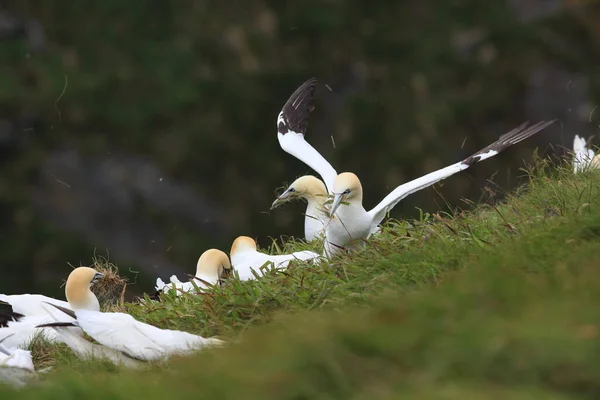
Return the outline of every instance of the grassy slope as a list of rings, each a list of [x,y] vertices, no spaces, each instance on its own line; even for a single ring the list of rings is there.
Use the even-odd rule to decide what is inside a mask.
[[[162,399],[172,395],[213,399],[336,399],[440,398],[445,399],[561,399],[586,397],[597,398],[600,394],[600,341],[600,314],[596,311],[600,296],[600,172],[573,176],[570,170],[537,172],[525,190],[496,208],[488,206],[454,216],[424,216],[421,221],[393,223],[362,253],[340,258],[326,266],[293,268],[284,274],[274,274],[258,282],[233,282],[208,296],[173,298],[147,308],[129,304],[125,308],[138,318],[161,326],[240,340],[225,349],[205,352],[152,367],[146,371],[124,371],[101,363],[78,361],[64,348],[52,347],[50,355],[36,347],[38,365],[56,365],[45,378],[45,385],[32,386],[16,394],[11,389],[0,387],[0,398],[23,399]],[[303,245],[289,242],[288,247],[296,249]]]

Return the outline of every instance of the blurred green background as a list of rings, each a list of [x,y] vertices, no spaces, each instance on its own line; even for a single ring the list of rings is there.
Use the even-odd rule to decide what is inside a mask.
[[[562,153],[571,148],[574,134],[592,135],[599,128],[595,105],[600,93],[599,2],[523,0],[399,0],[191,1],[187,2],[14,0],[0,2],[0,293],[39,292],[62,297],[61,283],[73,266],[89,264],[94,254],[107,257],[124,271],[140,271],[133,292],[151,291],[154,277],[193,273],[198,256],[211,246],[227,251],[236,235],[256,236],[260,245],[267,246],[271,237],[303,235],[303,204],[297,203],[270,213],[268,208],[282,186],[302,174],[314,172],[278,147],[275,121],[282,105],[299,84],[313,75],[322,82],[306,138],[340,171],[355,171],[365,185],[365,207],[370,208],[397,185],[464,158],[526,120],[559,118],[561,122],[493,159],[406,199],[392,213],[396,218],[417,216],[416,206],[430,212],[468,204],[460,200],[493,201],[521,182],[523,161],[531,158],[533,149]]]

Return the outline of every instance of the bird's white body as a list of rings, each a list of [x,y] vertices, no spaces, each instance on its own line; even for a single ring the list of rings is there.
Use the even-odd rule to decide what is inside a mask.
[[[7,348],[12,349],[24,348],[28,346],[32,339],[39,335],[42,338],[52,343],[56,341],[56,332],[44,330],[43,328],[36,328],[36,326],[44,323],[51,322],[47,315],[45,316],[30,316],[24,317],[16,321],[9,321],[7,327],[0,328],[0,340]]]
[[[185,332],[158,328],[148,324],[138,321],[129,314],[114,312],[102,312],[89,308],[91,301],[90,296],[96,297],[90,290],[90,286],[97,280],[103,278],[102,274],[91,268],[79,267],[71,272],[66,284],[65,293],[71,309],[57,310],[67,314],[61,319],[53,316],[54,322],[46,324],[43,328],[61,333],[60,327],[69,326],[77,326],[93,339],[101,345],[120,353],[124,356],[143,361],[148,361],[164,359],[171,355],[188,353],[203,347],[221,345],[223,341],[213,338],[205,338]],[[85,345],[79,340],[60,333],[61,338],[78,354],[97,354],[112,361],[122,358],[107,350],[103,350],[97,346]]]
[[[37,325],[50,322],[48,312],[44,307],[45,302],[64,307],[70,309],[68,302],[55,299],[46,296],[35,294],[23,294],[19,295],[0,295],[0,301],[10,304],[14,313],[23,315],[11,321],[7,321],[6,326],[0,328],[0,340],[7,348],[11,349],[26,348],[34,337],[38,336],[52,343],[57,341],[57,335],[55,331],[36,328]],[[74,327],[69,329],[75,334],[83,335],[81,329]]]
[[[227,255],[223,251],[216,249],[208,249],[199,257],[194,278],[190,281],[186,282],[182,282],[174,275],[171,276],[169,285],[165,283],[158,277],[155,287],[157,291],[167,292],[174,289],[179,297],[182,293],[187,293],[199,291],[202,292],[219,283],[221,276],[225,270],[231,268],[231,264]]]
[[[310,251],[302,251],[284,255],[268,255],[255,250],[249,251],[241,252],[231,256],[233,268],[237,273],[240,280],[251,280],[256,278],[252,271],[255,271],[258,276],[265,275],[261,267],[265,266],[269,270],[273,269],[282,270],[286,269],[291,261],[296,260],[306,261],[319,258],[320,254]]]
[[[184,293],[189,293],[197,291],[201,291],[210,287],[203,282],[204,281],[208,282],[211,286],[217,284],[218,280],[217,278],[209,276],[196,276],[201,279],[194,279],[193,281],[181,282],[174,274],[170,278],[170,282],[168,283],[163,282],[161,278],[157,278],[155,289],[158,291],[161,291],[165,293],[170,291],[174,288],[178,296]]]
[[[14,312],[27,316],[45,316],[48,314],[41,304],[45,302],[53,304],[66,308],[70,308],[68,302],[37,294],[30,294],[8,295],[0,294],[0,301],[6,302],[12,306]]]
[[[56,340],[65,344],[79,357],[83,359],[92,359],[96,358],[108,360],[116,365],[122,365],[132,368],[139,367],[142,363],[118,351],[100,344],[93,343],[85,339],[78,331],[83,332],[80,327],[55,327],[51,328],[44,328],[46,333],[53,332],[56,337]],[[77,324],[76,319],[66,315],[55,308],[48,305],[42,305],[46,310],[54,322],[70,322]],[[56,314],[60,312],[60,316]]]
[[[26,370],[31,372],[35,372],[34,365],[32,359],[31,352],[27,350],[19,349],[11,349],[5,346],[3,342],[0,346],[0,367],[5,368],[16,368]]]
[[[364,247],[365,241],[374,232],[390,210],[400,201],[409,195],[444,179],[469,167],[470,166],[459,162],[431,173],[399,186],[390,193],[376,206],[371,211],[366,211],[362,204],[362,198],[349,200],[347,205],[343,204],[338,207],[333,218],[331,218],[326,230],[326,239],[324,245],[325,254],[329,257],[341,250],[347,250]],[[499,153],[495,151],[490,151],[481,155],[479,161],[492,157]]]
[[[122,365],[129,368],[135,368],[140,367],[143,363],[109,347],[99,344],[93,343],[85,339],[81,336],[75,334],[71,331],[72,327],[55,327],[54,329],[57,335],[57,340],[67,345],[76,355],[82,359],[103,359],[111,362],[116,365]]]
[[[235,240],[230,253],[232,265],[240,280],[249,280],[256,279],[254,272],[260,277],[266,272],[263,266],[268,270],[274,269],[281,270],[286,269],[291,261],[296,260],[306,261],[313,260],[314,263],[319,262],[320,254],[310,251],[301,251],[283,255],[270,255],[257,251],[256,246],[256,242],[251,238],[242,236]]]
[[[575,174],[586,170],[593,169],[600,169],[600,155],[596,155],[594,151],[588,148],[585,140],[577,135],[575,135],[573,147],[574,153],[573,166]]]
[[[310,242],[311,241],[323,238],[325,230],[325,226],[329,218],[327,211],[317,200],[309,199],[307,202],[307,206],[305,214],[305,228],[304,226],[305,239]]]
[[[19,349],[9,349],[2,344],[0,344],[0,382],[6,383],[18,388],[24,387],[31,378],[35,377],[35,369],[30,351]]]
[[[222,345],[223,341],[213,338],[205,338],[182,331],[163,329],[138,321],[128,314],[122,313],[106,313],[97,311],[75,310],[78,325],[91,337],[100,344],[128,355],[139,360],[150,361],[165,359],[169,356],[186,354],[206,347]]]
[[[369,236],[378,231],[378,226],[392,208],[401,200],[409,195],[432,185],[471,166],[476,163],[492,157],[508,147],[521,141],[544,129],[555,121],[541,122],[528,128],[524,124],[502,136],[495,142],[464,160],[399,186],[390,193],[372,210],[366,211],[362,204],[362,186],[356,175],[347,172],[339,174],[304,138],[308,123],[308,118],[314,107],[314,93],[317,81],[313,77],[301,85],[290,97],[282,109],[277,120],[278,139],[282,149],[305,163],[321,175],[329,193],[334,198],[329,210],[330,216],[325,228],[324,254],[329,257],[340,251],[362,245]]]

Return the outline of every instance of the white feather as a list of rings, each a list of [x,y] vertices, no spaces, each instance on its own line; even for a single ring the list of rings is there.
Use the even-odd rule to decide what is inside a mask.
[[[255,279],[254,271],[260,276],[264,275],[265,271],[274,269],[281,270],[286,269],[292,260],[299,260],[304,261],[313,260],[313,263],[317,263],[320,256],[319,254],[311,251],[301,251],[283,255],[269,255],[258,251],[254,249],[241,249],[231,254],[232,266],[237,273],[240,280],[250,280]]]
[[[573,161],[574,173],[581,172],[594,166],[595,153],[592,149],[588,149],[586,141],[581,137],[575,134],[573,147],[574,153],[574,157]]]
[[[0,344],[0,367],[4,367],[17,368],[27,370],[33,372],[35,371],[30,351],[21,349],[10,349],[3,345],[5,344]]]
[[[306,141],[302,133],[298,133],[291,131],[289,131],[285,134],[278,133],[278,140],[281,148],[286,152],[292,155],[310,167],[322,177],[329,193],[332,193],[333,187],[333,183],[337,174],[336,170],[331,165],[323,156]],[[281,114],[277,121],[279,122],[281,118]]]
[[[75,310],[78,323],[87,334],[102,345],[124,353],[136,359],[150,361],[164,359],[171,355],[180,354],[186,354],[204,347],[220,345],[224,342],[214,338],[206,338],[181,331],[162,329],[153,326],[136,320],[130,315],[122,313],[106,313],[95,311]]]
[[[47,330],[53,330],[56,334],[56,339],[66,345],[79,357],[83,359],[104,359],[109,361],[116,365],[123,365],[130,368],[135,368],[144,364],[125,355],[120,352],[108,347],[90,342],[74,332],[73,327],[53,327],[51,328],[43,328]],[[71,322],[78,324],[75,319],[62,313],[60,319],[56,314],[57,310],[50,306],[46,306],[42,305],[50,315],[54,322]],[[75,329],[81,330],[79,327]]]
[[[70,309],[68,302],[37,294],[30,294],[8,295],[0,294],[0,301],[6,302],[12,306],[14,312],[27,316],[43,316],[47,315],[46,310],[40,305],[44,302],[46,302]]]

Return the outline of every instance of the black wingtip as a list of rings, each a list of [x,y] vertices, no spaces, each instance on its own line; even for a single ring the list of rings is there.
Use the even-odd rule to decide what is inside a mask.
[[[9,322],[18,321],[25,316],[19,313],[14,312],[11,304],[3,301],[0,301],[0,327],[7,327]]]
[[[44,300],[44,303],[48,304],[56,308],[74,319],[77,319],[75,312],[69,309],[54,304],[49,302],[45,302]]]
[[[36,328],[56,327],[74,327],[78,326],[74,323],[72,322],[54,322],[52,323],[48,323],[37,325]]]
[[[520,142],[530,137],[543,130],[558,120],[554,119],[549,121],[541,121],[527,128],[528,122],[522,124],[505,134],[501,135],[497,141],[484,148],[462,161],[463,164],[471,166],[481,160],[480,156],[490,151],[495,151],[499,153],[511,146]]]
[[[318,80],[314,77],[309,79],[299,86],[289,98],[283,107],[278,119],[278,133],[285,134],[291,131],[304,134],[307,130],[309,115],[314,109],[314,94]]]

